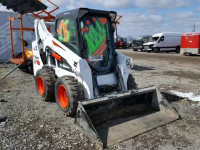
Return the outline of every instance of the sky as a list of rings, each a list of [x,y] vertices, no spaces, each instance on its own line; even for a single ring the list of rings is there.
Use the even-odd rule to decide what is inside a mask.
[[[140,35],[150,35],[161,32],[189,32],[193,31],[195,22],[196,30],[198,32],[200,32],[200,0],[51,0],[61,8],[57,12],[57,13],[72,9],[81,7],[85,7],[94,9],[107,10],[111,10],[116,11],[118,15],[122,15],[123,16],[118,27],[118,34],[122,36],[138,37]],[[42,0],[42,2],[46,4],[51,10],[53,7],[52,5],[48,4],[47,0]],[[0,11],[6,11],[6,8],[0,5]]]

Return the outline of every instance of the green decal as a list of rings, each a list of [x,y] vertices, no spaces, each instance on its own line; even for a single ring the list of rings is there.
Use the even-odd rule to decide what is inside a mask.
[[[96,30],[92,24],[91,26],[90,24],[88,33],[85,33],[84,36],[87,42],[89,54],[90,57],[94,52],[96,52],[101,45],[102,45],[105,40],[106,36],[106,33],[101,26],[98,21],[95,21],[95,23],[97,28]]]
[[[70,23],[69,20],[64,20],[66,21],[62,20],[59,27],[58,26],[57,32],[59,35],[59,40],[64,42],[68,42],[70,38],[70,31],[68,29],[68,24]]]
[[[63,36],[59,36],[59,41],[63,41]]]

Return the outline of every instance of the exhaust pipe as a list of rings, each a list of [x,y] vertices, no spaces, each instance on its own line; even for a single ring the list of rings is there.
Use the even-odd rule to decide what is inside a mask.
[[[96,141],[101,147],[109,147],[123,141],[153,129],[159,127],[176,120],[179,119],[179,114],[170,105],[167,100],[163,98],[159,91],[154,87],[144,88],[144,89],[129,91],[127,92],[100,98],[88,101],[80,102],[79,103],[75,120],[75,123],[81,131],[85,133],[91,139]]]

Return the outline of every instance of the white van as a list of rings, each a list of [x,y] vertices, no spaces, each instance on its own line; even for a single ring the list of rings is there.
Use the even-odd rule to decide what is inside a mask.
[[[153,35],[151,39],[146,43],[143,44],[145,52],[146,51],[155,51],[153,52],[158,53],[162,51],[167,51],[165,52],[174,51],[177,53],[180,53],[181,36],[181,33],[169,32],[165,32],[167,33],[160,33]]]

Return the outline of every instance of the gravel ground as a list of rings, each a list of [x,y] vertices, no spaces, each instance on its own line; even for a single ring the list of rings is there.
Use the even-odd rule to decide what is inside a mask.
[[[200,57],[187,57],[176,54],[166,54],[164,53],[160,54],[136,52],[129,50],[119,50],[123,53],[132,57],[135,63],[135,67],[132,71],[135,77],[137,83],[140,88],[152,85],[156,85],[168,100],[177,110],[181,116],[181,119],[138,136],[130,139],[110,148],[112,150],[116,149],[127,150],[138,149],[136,150],[153,149],[165,150],[172,149],[191,149],[196,150],[200,148],[200,103],[196,102],[193,102],[173,96],[167,93],[170,90],[175,90],[183,92],[193,92],[196,94],[200,94],[200,64],[199,66]],[[0,149],[40,149],[44,150],[55,149],[84,149],[88,150],[99,149],[98,146],[73,126],[74,119],[67,117],[60,111],[55,102],[45,102],[39,101],[36,93],[34,80],[32,76],[18,70],[0,83]],[[14,65],[10,64],[5,68],[0,68],[0,77],[14,67]]]

